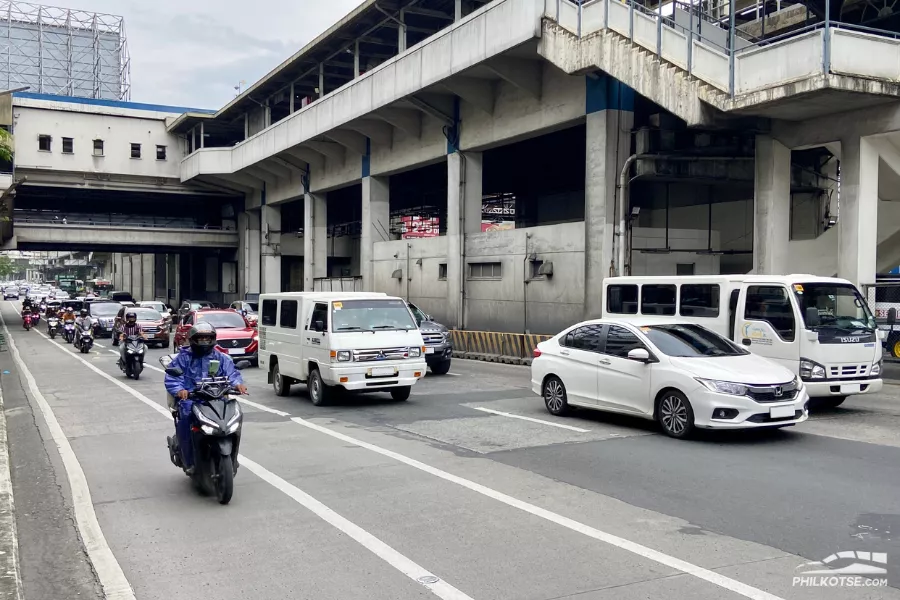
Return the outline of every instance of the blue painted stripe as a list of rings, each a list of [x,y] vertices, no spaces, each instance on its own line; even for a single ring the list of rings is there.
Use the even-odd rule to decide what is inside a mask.
[[[83,98],[67,96],[26,92],[16,92],[13,97],[22,98],[44,100],[69,103],[130,109],[182,114],[188,112],[196,112],[208,114],[215,114],[215,110],[173,106],[120,101],[105,99]]]
[[[585,77],[586,89],[585,104],[586,114],[590,114],[604,110],[619,110],[633,112],[635,103],[635,91],[620,81],[604,73],[600,73],[597,77]]]

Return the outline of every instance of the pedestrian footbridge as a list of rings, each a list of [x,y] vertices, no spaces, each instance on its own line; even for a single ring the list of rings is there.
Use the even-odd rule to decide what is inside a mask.
[[[36,250],[46,249],[67,250],[124,249],[149,252],[190,248],[238,248],[238,232],[232,229],[212,228],[193,228],[149,225],[97,224],[84,221],[68,221],[64,223],[56,221],[37,222],[16,220],[14,224],[15,235],[5,249]]]

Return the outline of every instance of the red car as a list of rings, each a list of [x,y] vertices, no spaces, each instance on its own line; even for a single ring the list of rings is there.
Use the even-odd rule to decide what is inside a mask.
[[[229,355],[236,359],[245,359],[250,361],[253,366],[258,366],[258,331],[250,325],[242,315],[231,309],[200,309],[188,312],[177,325],[175,332],[173,350],[177,352],[180,347],[188,344],[187,335],[193,325],[202,322],[208,322],[216,328],[217,336],[217,345],[220,351]]]

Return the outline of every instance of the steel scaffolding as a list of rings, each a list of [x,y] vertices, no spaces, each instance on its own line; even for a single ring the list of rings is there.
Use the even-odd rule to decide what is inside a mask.
[[[0,28],[0,85],[10,89],[28,86],[30,92],[70,96],[119,100],[130,100],[130,64],[123,17],[19,2],[0,1],[0,18],[5,22]]]

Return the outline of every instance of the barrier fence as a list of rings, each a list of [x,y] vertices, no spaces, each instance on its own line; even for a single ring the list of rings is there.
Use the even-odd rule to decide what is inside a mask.
[[[900,279],[894,280],[880,281],[873,285],[867,285],[863,286],[868,305],[874,314],[878,328],[885,331],[884,350],[884,359],[893,362],[900,362]],[[888,314],[891,308],[896,310],[898,320],[893,326],[888,324]]]
[[[551,338],[551,335],[524,334],[477,331],[451,330],[454,357],[510,364],[530,364],[534,349],[540,342]]]

